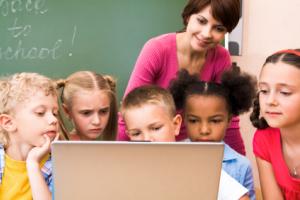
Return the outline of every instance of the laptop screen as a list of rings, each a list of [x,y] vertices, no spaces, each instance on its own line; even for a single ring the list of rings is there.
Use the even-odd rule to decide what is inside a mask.
[[[84,141],[55,141],[52,145],[52,151],[54,182],[54,196],[56,200],[61,200],[70,199],[74,200],[79,199],[127,200],[182,200],[217,199],[220,175],[222,164],[224,143],[200,143],[176,142],[172,143],[150,142],[104,142],[96,141],[90,142]]]

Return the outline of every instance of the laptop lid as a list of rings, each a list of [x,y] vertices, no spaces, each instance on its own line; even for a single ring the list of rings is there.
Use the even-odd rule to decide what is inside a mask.
[[[56,200],[64,200],[68,199],[77,200],[87,199],[92,200],[96,199],[109,200],[197,200],[201,199],[212,200],[216,200],[218,191],[223,155],[224,143],[190,143],[186,142],[182,143],[178,142],[174,143],[132,142],[105,142],[95,141],[91,142],[65,141],[56,141],[52,143],[52,151],[54,182],[54,196]]]

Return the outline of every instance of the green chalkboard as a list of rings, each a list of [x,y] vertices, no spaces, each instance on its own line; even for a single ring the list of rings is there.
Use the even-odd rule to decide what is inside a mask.
[[[182,28],[181,12],[187,0],[0,0],[0,74],[5,75],[17,72],[37,72],[55,78],[63,78],[72,73],[79,70],[92,70],[100,73],[114,75],[118,80],[118,94],[119,98],[123,95],[128,79],[140,50],[145,42],[152,37],[164,33],[177,31]]]

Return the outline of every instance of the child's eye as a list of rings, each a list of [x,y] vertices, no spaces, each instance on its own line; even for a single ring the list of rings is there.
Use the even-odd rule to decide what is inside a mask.
[[[196,119],[188,119],[188,122],[192,124],[197,123],[199,121]]]
[[[267,94],[268,92],[268,90],[264,89],[260,89],[259,92],[261,94]]]
[[[131,136],[135,137],[140,135],[142,133],[140,132],[129,132],[128,134]]]
[[[38,116],[44,116],[46,112],[46,110],[42,109],[37,109],[36,111],[35,109],[35,114]]]
[[[290,96],[292,93],[291,92],[281,91],[280,93],[285,96]]]
[[[53,116],[57,117],[58,115],[58,110],[54,109],[56,110],[52,110],[52,112]]]
[[[102,115],[104,115],[108,113],[109,112],[109,108],[107,108],[99,110],[99,114]]]
[[[35,113],[39,116],[44,116],[45,114],[45,112],[37,112]]]
[[[92,114],[92,112],[90,111],[82,111],[79,113],[85,116],[88,116]]]
[[[222,120],[220,119],[212,119],[211,122],[217,124],[222,122]]]
[[[153,131],[158,131],[163,127],[161,126],[157,126],[149,128]]]

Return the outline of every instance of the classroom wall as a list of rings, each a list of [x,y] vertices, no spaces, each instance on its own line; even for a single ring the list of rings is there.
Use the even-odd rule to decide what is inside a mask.
[[[300,27],[299,23],[300,15],[300,0],[289,0],[285,1],[279,0],[244,0],[243,15],[244,19],[243,23],[243,35],[242,56],[232,56],[232,60],[237,62],[243,69],[255,75],[258,75],[261,67],[266,57],[280,49],[291,48],[300,48]],[[246,146],[247,155],[251,160],[254,167],[255,185],[259,186],[258,174],[254,157],[252,151],[252,142],[253,134],[255,130],[252,126],[249,120],[249,114],[241,115],[241,130]]]

